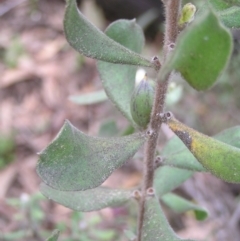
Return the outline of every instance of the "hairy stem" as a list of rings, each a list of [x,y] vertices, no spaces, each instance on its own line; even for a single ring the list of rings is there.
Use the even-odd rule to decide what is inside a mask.
[[[157,83],[155,96],[148,133],[149,137],[147,142],[145,146],[144,165],[143,181],[141,190],[142,192],[142,197],[140,201],[139,216],[138,220],[137,241],[142,241],[142,230],[144,214],[145,210],[144,209],[147,192],[147,189],[153,187],[154,169],[154,165],[156,148],[158,140],[159,132],[162,123],[160,117],[159,119],[159,114],[163,112],[164,108],[165,100],[165,96],[167,91],[169,79],[169,75],[162,80],[158,80]],[[178,34],[178,25],[177,25],[181,0],[165,0],[166,24],[165,37],[163,49],[164,49],[164,57],[163,62],[165,61],[170,49],[169,46],[170,44],[175,43],[176,38]]]

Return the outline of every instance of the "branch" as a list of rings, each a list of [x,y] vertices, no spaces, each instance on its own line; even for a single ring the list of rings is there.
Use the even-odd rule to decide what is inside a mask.
[[[151,114],[150,127],[147,133],[149,136],[148,140],[145,146],[144,167],[144,171],[142,187],[142,197],[140,203],[139,211],[137,237],[137,241],[141,241],[143,221],[144,215],[144,209],[146,197],[147,189],[153,187],[154,169],[154,164],[156,148],[158,140],[159,132],[162,123],[161,120],[160,115],[163,111],[165,103],[165,96],[168,88],[169,76],[171,75],[167,75],[164,79],[157,81],[155,97],[152,112]],[[174,44],[178,34],[178,27],[177,23],[178,21],[179,11],[181,4],[181,0],[165,0],[166,23],[166,27],[164,45],[164,61],[165,61],[170,49],[169,46],[170,44]]]

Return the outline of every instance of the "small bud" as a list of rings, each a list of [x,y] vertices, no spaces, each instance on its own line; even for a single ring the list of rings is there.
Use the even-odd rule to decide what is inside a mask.
[[[182,27],[186,24],[191,22],[192,21],[193,21],[196,10],[196,6],[191,3],[188,3],[184,5],[182,9],[181,15],[179,19],[178,24],[181,28]]]
[[[137,85],[132,95],[130,107],[133,120],[137,123],[139,127],[146,129],[147,126],[150,120],[151,111],[153,103],[154,95],[154,88],[149,82],[146,77]]]

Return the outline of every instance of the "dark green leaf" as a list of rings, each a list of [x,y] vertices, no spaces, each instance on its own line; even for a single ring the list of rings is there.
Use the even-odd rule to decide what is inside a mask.
[[[65,13],[64,24],[64,29],[66,37],[70,45],[76,50],[88,57],[94,58],[108,62],[126,64],[144,66],[151,67],[155,66],[148,60],[136,53],[128,49],[117,43],[108,37],[104,34],[87,20],[83,15],[77,8],[76,0],[67,0],[67,5]]]
[[[173,193],[170,193],[163,195],[161,200],[162,200],[164,204],[174,211],[178,213],[183,213],[189,211],[194,211],[195,215],[197,220],[202,220],[206,219],[208,215],[207,211],[203,208],[197,205],[192,202],[185,199]]]
[[[155,196],[151,196],[153,197],[148,197],[145,203],[145,211],[143,220],[142,235],[141,241],[177,241],[184,240],[177,237],[177,236],[172,229],[169,224],[163,212],[158,200]]]
[[[154,187],[156,191],[157,196],[161,197],[165,194],[173,190],[179,186],[194,174],[192,173],[194,172],[190,171],[181,169],[173,167],[163,166],[165,167],[160,167],[155,171],[154,182]]]
[[[47,185],[59,190],[68,191],[84,190],[96,187],[103,183],[111,174],[115,170],[124,164],[126,160],[132,157],[144,142],[145,138],[144,134],[138,133],[129,136],[110,138],[92,137],[86,135],[77,129],[67,120],[58,135],[50,145],[40,153],[40,159],[37,168],[37,173]]]
[[[100,90],[90,93],[84,94],[72,96],[69,97],[70,100],[75,103],[81,105],[89,105],[99,103],[104,101],[108,99],[108,98],[104,90]]]
[[[176,43],[175,49],[160,72],[159,74],[163,76],[173,69],[181,73],[185,80],[194,88],[198,90],[205,90],[212,86],[219,76],[227,64],[232,51],[232,42],[230,33],[225,27],[221,25],[217,17],[210,9],[206,9],[203,13],[198,15],[191,25],[184,30],[179,36]]]
[[[51,233],[53,234],[45,241],[57,241],[59,236],[60,232],[59,230],[55,230]]]
[[[131,116],[130,108],[130,104],[131,96],[133,92],[135,84],[135,78],[137,67],[135,66],[117,64],[107,63],[109,62],[98,61],[97,65],[104,88],[109,98],[127,119],[132,123],[134,123]],[[140,53],[144,45],[144,36],[141,28],[134,21],[124,20],[118,20],[110,25],[106,30],[106,35],[117,42],[129,49],[135,52]]]
[[[54,189],[43,183],[42,183],[40,187],[40,191],[48,198],[73,210],[85,212],[94,211],[102,209],[108,207],[113,207],[122,205],[124,202],[128,201],[131,197],[131,191],[127,190],[116,189],[112,189],[105,187],[99,187],[92,189],[84,191],[61,191]]]

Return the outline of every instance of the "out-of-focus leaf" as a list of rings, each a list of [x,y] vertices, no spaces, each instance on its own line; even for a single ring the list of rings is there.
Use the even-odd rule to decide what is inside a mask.
[[[137,67],[135,66],[117,64],[107,63],[109,62],[98,61],[97,65],[104,88],[109,98],[125,117],[132,123],[134,123],[131,116],[130,108],[130,104],[131,96],[135,86],[135,78]],[[115,41],[119,43],[129,49],[135,52],[139,53],[141,52],[145,42],[143,33],[141,28],[137,25],[135,21],[123,20],[118,20],[110,25],[106,30],[106,35]]]
[[[60,232],[59,230],[55,230],[51,233],[53,234],[47,239],[45,240],[48,241],[57,241],[59,236]]]
[[[88,21],[78,9],[77,7],[76,0],[67,0],[67,5],[65,13],[64,24],[64,29],[67,40],[72,47],[84,55],[88,57],[94,58],[108,62],[135,65],[151,67],[154,67],[154,64],[140,55],[132,51],[117,43],[103,33]]]
[[[135,234],[130,230],[124,230],[124,233],[126,237],[127,237],[129,241],[134,241],[136,238],[136,234]]]
[[[158,200],[155,196],[151,196],[153,197],[148,197],[145,203],[145,210],[143,220],[142,235],[141,241],[181,241],[179,240],[186,241],[192,241],[190,240],[184,240],[178,237],[174,232],[170,226],[163,212]]]
[[[100,127],[99,131],[98,136],[104,137],[108,137],[117,136],[118,132],[119,132],[118,128],[116,124],[116,121],[112,120],[107,120],[109,121],[105,121]]]
[[[167,119],[167,123],[171,130],[179,137],[192,153],[199,162],[210,172],[216,176],[228,182],[239,183],[240,181],[240,149],[222,142],[198,132],[195,130],[185,125],[177,120],[173,116]]]
[[[81,105],[89,105],[99,103],[104,101],[108,99],[108,98],[104,90],[99,90],[101,91],[98,91],[90,93],[78,95],[70,96],[69,99],[70,100],[75,103]]]
[[[54,189],[43,183],[42,183],[40,187],[40,191],[48,198],[73,210],[85,212],[94,211],[102,209],[108,207],[112,207],[119,206],[131,199],[131,191],[129,190],[113,189],[105,187],[99,187],[83,191],[61,191]]]
[[[160,197],[161,197],[165,194],[173,190],[179,186],[194,174],[192,173],[194,172],[190,171],[181,169],[173,167],[163,166],[165,167],[160,167],[155,171],[154,180],[154,188],[156,191],[156,195]]]
[[[37,167],[37,173],[46,184],[58,190],[67,191],[71,191],[84,190],[96,187],[103,183],[111,174],[115,170],[125,163],[127,159],[131,158],[145,141],[145,134],[141,133],[137,133],[129,136],[108,138],[95,137],[87,136],[76,128],[67,120],[57,136],[50,145],[43,150],[40,154],[40,158]]]
[[[163,149],[161,153],[163,157],[163,161],[162,163],[163,165],[172,166],[183,169],[195,171],[207,171],[197,160],[194,156],[184,144],[176,135],[175,137],[171,138],[168,142]],[[212,138],[214,138],[227,144],[240,148],[240,126],[237,126],[230,128],[223,131]]]
[[[160,79],[173,69],[181,73],[185,80],[194,88],[198,90],[205,90],[212,86],[219,76],[227,64],[232,51],[232,42],[230,33],[220,22],[215,14],[208,8],[203,13],[198,15],[192,24],[182,31],[177,40],[176,45],[174,50],[159,73]]]
[[[161,200],[162,200],[164,204],[174,211],[178,213],[183,213],[189,211],[194,211],[196,219],[198,220],[202,220],[206,219],[208,215],[207,211],[203,208],[197,205],[192,202],[185,199],[173,193],[169,193],[162,196]]]
[[[214,9],[214,10],[218,11],[225,10],[231,7],[236,6],[240,6],[240,1],[238,0],[229,0],[231,1],[223,0],[209,0],[209,2],[212,6]]]
[[[240,28],[240,7],[235,6],[230,8],[229,8],[225,10],[218,12],[218,15],[220,19],[224,24],[226,26],[229,28]]]

